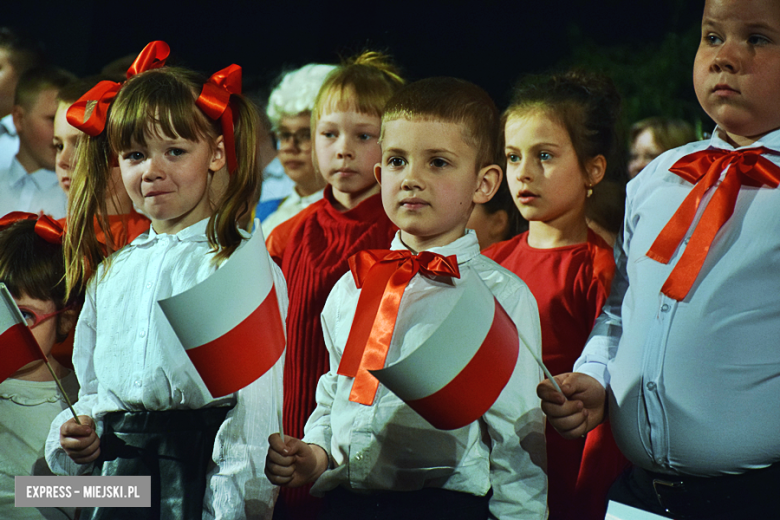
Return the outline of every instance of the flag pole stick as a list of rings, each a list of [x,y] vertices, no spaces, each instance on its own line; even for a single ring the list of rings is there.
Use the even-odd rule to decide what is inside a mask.
[[[274,384],[274,392],[275,394],[274,399],[276,402],[280,436],[283,443],[285,443],[285,437],[283,423],[283,391],[280,393],[278,384]],[[274,368],[275,372],[278,368],[275,364]],[[278,360],[277,363],[278,366]]]
[[[523,342],[530,353],[535,360],[541,368],[546,376],[551,382],[555,389],[565,397],[560,387],[543,362],[531,349],[525,342]]]
[[[60,380],[56,375],[53,369],[48,360],[49,359],[44,359],[44,362],[57,385],[71,412],[77,424],[82,425],[76,413],[70,400],[68,395],[64,389]]]

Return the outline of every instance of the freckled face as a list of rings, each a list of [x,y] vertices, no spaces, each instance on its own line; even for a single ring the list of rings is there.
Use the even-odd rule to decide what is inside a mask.
[[[181,138],[167,138],[159,132],[148,132],[145,145],[134,142],[132,148],[119,152],[119,165],[124,185],[134,204],[151,218],[155,232],[174,234],[211,215],[213,211],[209,197],[209,190],[214,172],[221,169],[225,164],[224,143],[219,136],[213,150],[205,140],[193,141]]]

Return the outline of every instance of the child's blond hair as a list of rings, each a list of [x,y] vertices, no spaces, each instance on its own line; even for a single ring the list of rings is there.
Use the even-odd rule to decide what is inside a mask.
[[[386,103],[399,88],[405,84],[398,70],[383,53],[367,51],[359,55],[349,59],[330,73],[323,83],[315,100],[312,112],[312,128],[316,128],[317,123],[323,114],[338,111],[354,110],[359,113],[381,117]]]
[[[110,253],[115,243],[108,223],[105,198],[111,168],[118,153],[131,147],[132,143],[144,144],[150,132],[173,138],[179,137],[193,141],[204,140],[213,145],[222,131],[219,121],[210,119],[195,103],[207,78],[182,68],[164,67],[135,75],[122,86],[108,113],[105,131],[94,137],[84,135],[80,137],[74,174],[70,192],[68,228],[64,245],[66,261],[68,292],[81,280],[87,281],[105,254],[97,239],[93,222],[96,218],[106,238]],[[256,144],[259,133],[259,115],[252,104],[239,95],[231,95],[234,122],[237,168],[230,176],[227,186],[218,201],[211,201],[213,213],[208,223],[207,236],[217,261],[228,258],[243,240],[236,221],[251,210],[250,204],[259,182]]]

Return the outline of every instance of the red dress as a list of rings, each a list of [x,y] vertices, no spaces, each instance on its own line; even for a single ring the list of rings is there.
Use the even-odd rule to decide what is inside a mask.
[[[302,438],[304,425],[316,406],[315,393],[320,376],[329,370],[329,356],[325,346],[320,318],[326,299],[335,283],[349,270],[348,257],[364,249],[388,249],[397,230],[386,215],[379,194],[370,197],[351,210],[342,213],[335,208],[331,187],[327,186],[323,199],[312,204],[302,212],[274,229],[267,239],[267,245],[272,257],[281,267],[288,286],[289,304],[287,322],[287,346],[284,376],[284,404],[283,421],[285,433],[297,438]],[[316,507],[307,487],[296,489],[281,488],[284,504],[291,519],[312,518]]]
[[[537,300],[541,323],[543,361],[553,375],[571,371],[582,350],[608,295],[615,267],[612,247],[589,229],[587,243],[549,249],[537,249],[527,245],[528,232],[489,247],[484,254],[516,274],[524,280]],[[566,440],[549,425],[546,433],[548,460],[548,500],[551,520],[586,519],[603,519],[606,513],[606,492],[627,463],[614,442],[609,425],[605,423],[590,432],[586,439]]]

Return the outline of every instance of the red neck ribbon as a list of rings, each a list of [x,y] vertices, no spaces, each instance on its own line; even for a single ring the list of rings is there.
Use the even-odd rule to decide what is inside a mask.
[[[201,93],[195,102],[211,120],[220,120],[227,157],[228,170],[231,174],[235,171],[237,164],[234,136],[234,125],[233,112],[230,101],[231,95],[242,93],[242,70],[240,66],[233,64],[213,74],[204,85]]]
[[[379,382],[367,370],[383,369],[391,341],[403,293],[410,280],[420,271],[429,276],[439,276],[460,277],[456,256],[444,256],[424,251],[415,256],[408,251],[367,250],[350,257],[349,264],[357,287],[362,289],[358,302],[354,319],[338,370],[338,374],[354,378],[349,400],[366,405],[373,404]]]
[[[97,136],[104,130],[107,119],[108,109],[124,83],[118,83],[111,81],[101,81],[75,102],[67,111],[67,119],[70,125],[91,136]],[[163,67],[170,53],[170,47],[163,41],[153,41],[144,48],[127,71],[126,77],[129,78],[142,72]],[[94,102],[94,107],[89,117],[85,119],[87,107]]]
[[[36,234],[48,242],[57,245],[61,245],[64,229],[60,223],[45,215],[40,216],[36,214],[16,211],[7,214],[0,219],[0,229],[4,229],[18,221],[25,220],[32,220],[37,221],[34,228]]]
[[[691,225],[705,192],[716,184],[724,170],[729,169],[706,207],[681,257],[662,287],[662,292],[670,298],[680,301],[685,298],[699,273],[715,236],[732,214],[742,185],[758,187],[765,185],[775,188],[780,184],[780,168],[760,154],[776,153],[762,147],[732,152],[717,149],[700,151],[683,157],[672,166],[670,170],[695,186],[663,229],[647,253],[648,257],[665,264],[669,262]]]

